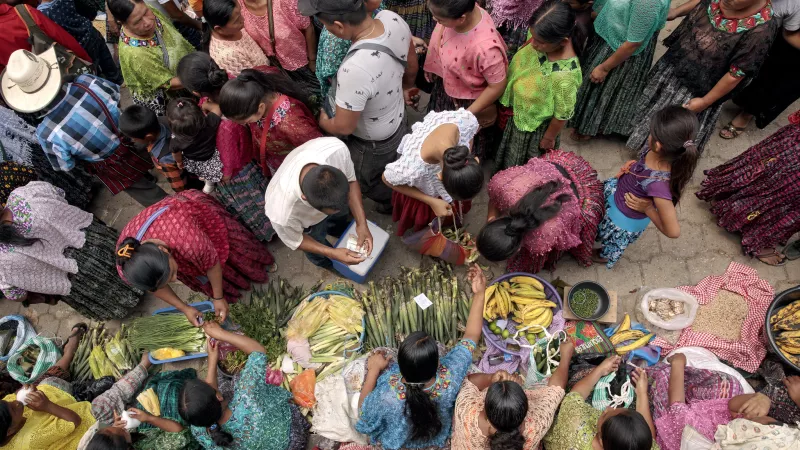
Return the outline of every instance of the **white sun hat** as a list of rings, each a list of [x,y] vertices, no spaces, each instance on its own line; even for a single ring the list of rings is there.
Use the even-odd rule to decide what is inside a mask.
[[[51,48],[37,56],[29,51],[21,49],[13,52],[10,56],[6,67],[0,79],[0,92],[7,105],[18,112],[31,113],[42,110],[55,99],[62,86],[62,78],[56,55],[55,48]]]

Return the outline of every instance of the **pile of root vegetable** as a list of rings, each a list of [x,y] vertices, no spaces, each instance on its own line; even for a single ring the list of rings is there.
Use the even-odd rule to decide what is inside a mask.
[[[119,331],[112,335],[100,324],[90,329],[81,339],[70,367],[70,371],[74,381],[79,382],[110,376],[118,379],[137,366],[141,358],[141,353],[134,348],[129,339],[129,329],[123,325]]]
[[[407,335],[415,331],[425,331],[439,342],[449,347],[455,345],[462,336],[470,310],[471,297],[467,292],[468,286],[460,287],[458,279],[449,265],[439,263],[426,270],[401,268],[401,275],[395,278],[388,277],[376,282],[370,282],[366,290],[356,294],[366,309],[366,331],[365,346],[369,349],[380,347],[397,347]],[[432,304],[424,309],[414,299],[422,293]]]

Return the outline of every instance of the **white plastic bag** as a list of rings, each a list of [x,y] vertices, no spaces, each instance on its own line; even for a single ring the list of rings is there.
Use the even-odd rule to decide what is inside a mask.
[[[692,324],[695,319],[698,307],[698,300],[693,296],[680,290],[673,288],[659,288],[648,291],[642,298],[641,305],[641,311],[646,320],[658,327],[667,330],[680,330],[685,328]],[[661,298],[678,301],[684,304],[684,312],[676,316],[669,320],[664,320],[657,314],[649,310],[650,301]]]
[[[8,353],[4,355],[0,355],[0,361],[7,361],[11,355],[18,351],[29,338],[36,336],[36,333],[32,325],[21,315],[11,315],[0,318],[0,324],[10,323],[15,324],[16,332],[13,343],[8,348]]]

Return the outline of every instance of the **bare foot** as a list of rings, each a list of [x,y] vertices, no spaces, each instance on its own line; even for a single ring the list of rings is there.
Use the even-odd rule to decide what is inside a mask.
[[[783,382],[791,399],[800,407],[800,376],[791,376],[784,378]]]
[[[577,132],[574,128],[570,135],[570,138],[574,141],[579,142],[583,142],[591,140],[594,137],[590,135],[584,135]]]
[[[764,263],[773,266],[781,266],[786,264],[786,256],[779,252],[774,248],[760,249],[755,255],[755,257]]]
[[[607,263],[608,259],[601,256],[600,253],[602,249],[598,248],[597,249],[593,249],[592,254],[592,261],[596,263]]]

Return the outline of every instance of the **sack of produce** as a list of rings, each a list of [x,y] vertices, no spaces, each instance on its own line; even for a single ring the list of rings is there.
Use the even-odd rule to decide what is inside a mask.
[[[633,403],[635,396],[635,390],[627,371],[626,364],[620,364],[617,371],[601,378],[595,386],[591,398],[591,404],[596,409],[602,411],[609,407],[615,408],[620,407],[628,408]]]
[[[531,347],[530,362],[525,383],[525,388],[530,388],[544,381],[550,377],[560,363],[560,346],[567,338],[566,333],[562,332],[551,334],[545,331],[546,337],[539,340]]]
[[[11,355],[17,351],[29,338],[36,336],[36,332],[30,323],[22,315],[11,315],[0,318],[0,361],[7,361]]]
[[[41,376],[60,359],[61,353],[51,339],[39,336],[35,336],[28,339],[17,351],[12,354],[7,363],[7,369],[12,378],[21,383],[27,383],[35,381]]]
[[[316,380],[316,375],[314,369],[307,369],[290,381],[290,387],[295,403],[301,407],[306,408],[312,408],[316,402],[315,395],[314,395]]]
[[[694,322],[698,308],[698,300],[693,296],[676,288],[659,288],[648,291],[642,298],[640,307],[645,319],[657,327],[667,330],[680,330],[686,328]]]
[[[479,255],[474,241],[470,234],[463,229],[448,230],[442,231],[441,219],[437,216],[430,224],[428,228],[408,235],[402,238],[403,242],[412,249],[420,254],[435,257],[452,264],[461,265],[474,262]]]

